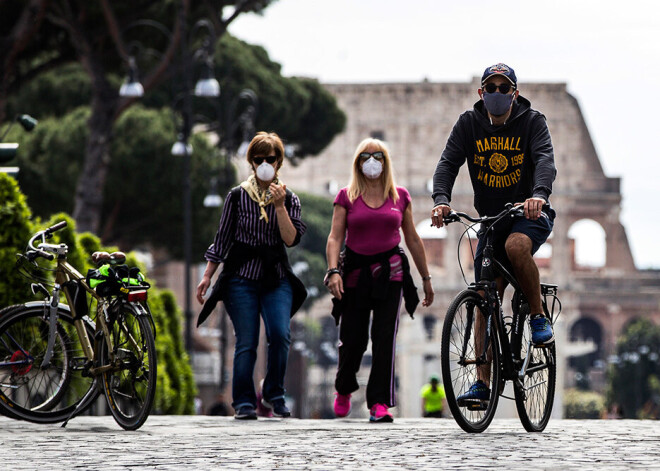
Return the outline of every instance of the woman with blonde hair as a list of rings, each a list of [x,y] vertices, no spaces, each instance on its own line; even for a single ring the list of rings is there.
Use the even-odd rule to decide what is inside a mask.
[[[248,145],[247,160],[253,172],[248,179],[230,191],[226,199],[215,240],[206,251],[207,267],[197,288],[197,300],[205,305],[198,318],[198,326],[206,319],[218,301],[222,299],[233,325],[236,338],[233,366],[232,393],[236,419],[244,420],[257,419],[257,397],[253,377],[259,339],[260,315],[264,322],[268,343],[267,373],[263,383],[261,403],[279,417],[287,417],[291,415],[284,398],[284,380],[290,343],[290,317],[299,309],[307,294],[303,284],[292,272],[285,248],[297,245],[306,228],[301,219],[301,206],[298,197],[283,184],[279,177],[284,158],[284,146],[278,135],[274,133],[259,132]],[[203,302],[212,277],[221,262],[223,268],[208,300]]]
[[[349,186],[340,190],[335,199],[332,225],[326,248],[328,267],[325,282],[334,299],[333,315],[339,324],[339,361],[335,384],[336,394],[334,410],[337,417],[345,417],[351,410],[351,394],[359,388],[356,376],[369,340],[369,327],[371,319],[372,365],[366,391],[367,404],[372,422],[392,422],[393,418],[388,409],[395,406],[395,345],[402,296],[407,310],[412,315],[419,301],[407,258],[400,246],[402,232],[414,262],[422,278],[424,294],[423,306],[431,306],[434,296],[423,243],[414,226],[410,194],[405,188],[396,186],[388,147],[381,140],[368,138],[362,141],[355,151],[351,180]],[[340,252],[345,243],[344,257],[340,267]]]

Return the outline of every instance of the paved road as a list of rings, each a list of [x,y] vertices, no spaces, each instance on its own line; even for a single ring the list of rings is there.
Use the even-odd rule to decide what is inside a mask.
[[[552,420],[543,434],[527,434],[517,420],[495,420],[485,433],[474,435],[466,434],[450,419],[396,419],[393,424],[371,424],[362,419],[312,420],[285,419],[261,419],[251,422],[240,422],[227,417],[185,416],[152,416],[142,428],[135,432],[125,432],[116,425],[111,417],[77,417],[64,429],[57,425],[38,425],[0,417],[0,470],[135,470],[140,469],[175,470],[326,470],[389,469],[393,470],[516,469],[660,469],[660,421],[580,421]]]

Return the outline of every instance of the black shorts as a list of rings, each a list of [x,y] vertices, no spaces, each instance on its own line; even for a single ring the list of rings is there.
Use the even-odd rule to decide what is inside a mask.
[[[542,212],[540,217],[536,220],[531,220],[524,217],[517,217],[507,220],[498,222],[494,229],[494,238],[493,242],[494,254],[494,258],[504,265],[505,268],[513,274],[513,269],[505,250],[505,244],[509,235],[513,233],[522,233],[528,236],[532,242],[532,255],[536,253],[541,246],[546,241],[553,229],[555,216],[555,211],[551,208]],[[478,233],[479,240],[474,261],[475,277],[475,281],[479,281],[481,277],[481,269],[485,240],[485,236],[483,228]]]

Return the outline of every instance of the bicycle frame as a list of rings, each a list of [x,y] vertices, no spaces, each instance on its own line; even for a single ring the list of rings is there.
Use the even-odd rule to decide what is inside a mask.
[[[53,292],[52,306],[65,282],[75,281],[97,301],[97,313],[96,326],[101,330],[109,348],[110,364],[106,365],[93,366],[95,355],[95,349],[87,334],[81,317],[75,312],[75,303],[66,289],[64,292],[74,318],[74,323],[86,356],[88,358],[89,372],[93,377],[115,368],[115,358],[113,341],[108,327],[110,318],[109,309],[111,301],[98,295],[95,290],[88,286],[84,276],[69,263],[63,257],[58,254],[58,260],[56,272],[56,283]],[[137,343],[130,333],[125,331],[134,347],[139,351]],[[134,303],[142,315],[147,315],[146,310],[138,303]],[[49,343],[51,334],[54,336],[54,329],[49,332]],[[50,324],[54,324],[52,310]],[[129,302],[121,299],[117,302]]]
[[[492,231],[487,231],[482,263],[482,275],[480,281],[470,285],[469,289],[473,289],[483,293],[484,302],[479,307],[486,318],[487,328],[483,353],[477,361],[487,363],[486,354],[488,350],[493,323],[498,337],[503,369],[503,380],[519,380],[525,376],[527,365],[520,365],[520,358],[515,358],[513,352],[519,352],[521,339],[520,330],[524,321],[520,315],[518,309],[514,306],[511,330],[512,334],[510,341],[505,328],[502,304],[496,285],[496,278],[499,274],[505,281],[511,285],[516,292],[521,292],[519,284],[515,278],[497,259],[493,258]]]

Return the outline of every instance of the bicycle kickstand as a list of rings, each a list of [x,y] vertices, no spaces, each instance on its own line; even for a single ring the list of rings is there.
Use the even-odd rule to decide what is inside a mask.
[[[62,428],[65,428],[69,421],[73,418],[79,413],[85,410],[87,401],[88,398],[93,395],[97,392],[97,388],[90,388],[85,395],[81,400],[76,407],[62,424]]]

